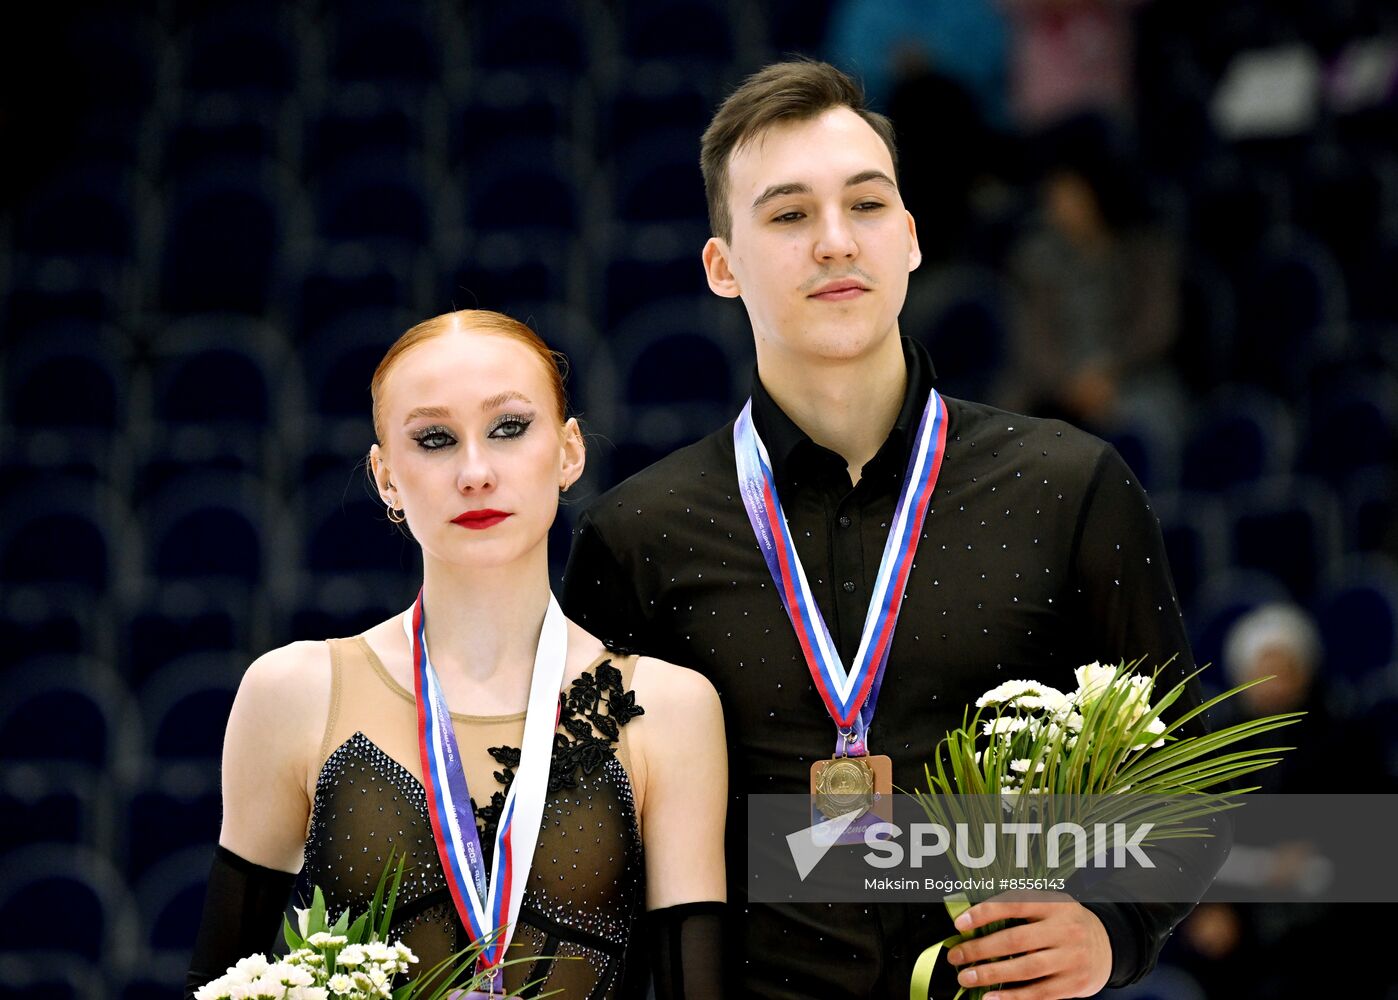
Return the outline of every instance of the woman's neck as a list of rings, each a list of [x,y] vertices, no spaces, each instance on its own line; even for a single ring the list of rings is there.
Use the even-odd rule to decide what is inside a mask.
[[[466,569],[426,558],[424,569],[424,610],[429,655],[452,710],[471,714],[504,714],[524,709],[541,631],[550,598],[545,547],[541,546],[523,561],[487,569]]]

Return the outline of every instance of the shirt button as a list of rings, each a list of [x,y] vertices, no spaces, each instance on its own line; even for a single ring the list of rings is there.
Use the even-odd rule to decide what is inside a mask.
[[[851,581],[845,581],[843,584],[843,588],[846,592],[851,593],[855,592],[856,587],[855,583]]]
[[[839,526],[843,528],[848,528],[852,522],[848,515],[841,515],[838,520]]]

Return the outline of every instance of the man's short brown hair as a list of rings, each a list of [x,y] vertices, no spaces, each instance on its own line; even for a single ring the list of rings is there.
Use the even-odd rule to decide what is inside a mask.
[[[732,217],[727,200],[729,191],[728,164],[732,155],[762,132],[778,123],[809,120],[834,107],[847,107],[867,122],[887,145],[896,171],[897,156],[893,125],[888,118],[866,108],[863,88],[851,77],[830,64],[813,60],[796,60],[772,64],[748,77],[719,107],[701,139],[701,161],[712,234],[731,241]]]

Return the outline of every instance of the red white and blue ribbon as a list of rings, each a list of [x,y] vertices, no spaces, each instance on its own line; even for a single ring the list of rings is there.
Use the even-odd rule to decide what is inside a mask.
[[[500,990],[500,963],[514,931],[541,825],[567,650],[567,621],[552,594],[542,627],[532,675],[519,765],[508,792],[496,831],[493,858],[487,875],[469,792],[449,712],[427,650],[422,591],[411,609],[403,615],[403,626],[411,645],[420,755],[431,826],[450,894],[458,913],[473,942],[495,935],[478,960],[478,969],[492,972],[492,991]]]
[[[840,733],[837,755],[861,756],[867,752],[867,733],[873,718],[909,573],[945,452],[947,412],[941,396],[932,389],[923,412],[868,607],[860,643],[852,669],[846,670],[814,598],[781,507],[768,453],[752,422],[750,399],[734,424],[734,443],[740,491],[753,530],[791,622],[816,687]]]

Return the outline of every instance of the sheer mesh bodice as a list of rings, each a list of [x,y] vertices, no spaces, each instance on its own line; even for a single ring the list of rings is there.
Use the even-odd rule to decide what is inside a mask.
[[[644,904],[643,856],[632,788],[626,769],[623,726],[642,711],[627,688],[632,658],[604,657],[573,681],[562,696],[544,816],[509,957],[567,956],[566,962],[543,958],[505,969],[505,985],[513,995],[526,981],[543,980],[521,996],[557,990],[567,999],[644,996],[644,964],[631,936]],[[450,899],[438,858],[415,761],[403,749],[415,745],[415,716],[410,695],[391,680],[367,644],[361,639],[332,641],[336,688],[325,743],[332,746],[318,777],[306,848],[304,879],[323,888],[330,910],[365,907],[391,849],[408,857],[392,935],[402,937],[419,957],[421,971],[470,943]],[[499,740],[487,750],[494,765],[466,769],[488,866],[492,855],[495,822],[518,761],[523,716],[485,718],[452,715],[463,759]],[[490,803],[478,805],[489,788]]]

